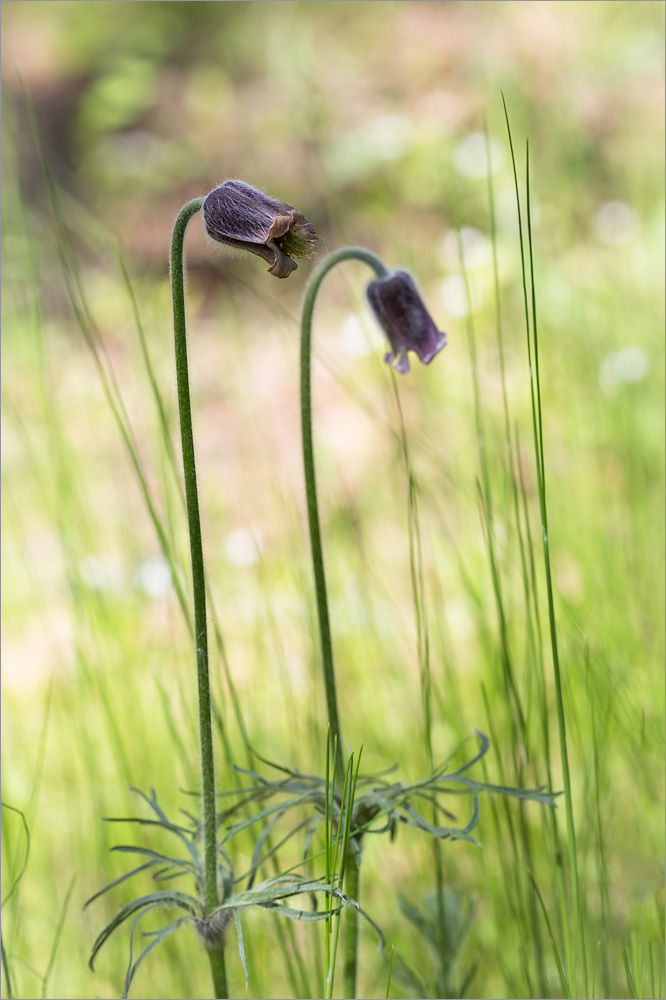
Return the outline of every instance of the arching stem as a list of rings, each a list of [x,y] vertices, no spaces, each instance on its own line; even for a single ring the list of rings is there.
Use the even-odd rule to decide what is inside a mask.
[[[201,768],[202,812],[204,839],[204,899],[205,915],[210,914],[218,904],[214,758],[213,752],[208,654],[205,582],[189,384],[185,311],[183,262],[185,233],[188,222],[201,208],[204,198],[197,198],[186,204],[178,214],[173,230],[170,259],[172,302],[178,402],[193,584],[195,653],[197,671]],[[224,958],[224,945],[223,941],[208,948],[216,1000],[224,1000],[228,996]]]
[[[378,278],[385,278],[389,272],[379,257],[364,248],[348,247],[334,252],[322,261],[312,274],[305,294],[301,324],[301,397],[302,441],[307,507],[316,596],[325,691],[331,738],[336,748],[335,774],[337,787],[342,790],[344,778],[342,750],[342,737],[339,716],[323,554],[317,497],[312,426],[311,375],[311,352],[312,322],[316,298],[323,280],[333,267],[347,260],[360,260],[369,266]],[[344,997],[356,997],[357,946],[358,926],[355,910],[347,925],[344,967]],[[358,892],[359,882],[358,861],[350,850],[350,873],[353,892],[347,887],[351,895]]]

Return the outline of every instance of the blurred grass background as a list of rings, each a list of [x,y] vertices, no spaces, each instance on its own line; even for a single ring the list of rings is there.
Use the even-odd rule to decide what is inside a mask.
[[[491,778],[513,761],[497,624],[477,493],[479,467],[456,230],[462,231],[477,340],[477,364],[494,492],[495,530],[508,609],[510,644],[528,711],[536,701],[507,468],[489,234],[484,119],[491,135],[507,382],[533,536],[539,540],[516,212],[500,92],[505,94],[521,164],[525,134],[530,139],[549,513],[593,996],[663,996],[664,98],[664,3],[651,2],[349,3],[13,2],[2,3],[3,108],[2,503],[3,802],[24,811],[32,837],[26,874],[3,909],[3,940],[16,996],[117,996],[127,957],[120,938],[100,958],[96,976],[86,968],[90,945],[123,894],[81,913],[82,902],[123,868],[108,850],[118,837],[99,817],[134,812],[127,786],[153,787],[173,815],[197,780],[195,694],[188,635],[156,534],[69,300],[48,189],[21,93],[19,72],[28,88],[79,265],[84,298],[122,393],[150,491],[189,584],[184,517],[171,473],[117,247],[128,268],[159,390],[177,433],[166,257],[173,218],[181,205],[230,177],[240,177],[307,213],[328,249],[358,243],[413,271],[449,344],[435,362],[398,382],[414,470],[419,482],[434,695],[434,755],[442,759],[475,728],[489,731],[484,688],[496,733]],[[325,730],[300,459],[297,319],[308,263],[287,282],[273,282],[256,259],[220,258],[195,224],[188,245],[191,374],[207,568],[229,664],[251,741],[266,757],[320,772]],[[352,264],[331,278],[316,316],[314,429],[344,734],[370,771],[399,761],[405,779],[427,771],[407,533],[407,495],[390,374],[381,362],[383,344],[361,298],[367,274]],[[524,953],[535,935],[518,889],[527,864],[511,857],[509,820],[486,801],[479,833],[484,846],[444,845],[442,856],[451,911],[474,913],[442,992],[436,992],[437,958],[397,905],[399,893],[423,909],[433,888],[429,845],[412,831],[365,847],[364,904],[432,996],[451,995],[473,969],[467,996],[537,996],[538,962]],[[206,963],[192,961],[198,944],[173,938],[139,977],[136,996],[207,996]],[[283,996],[291,989],[268,913],[249,920],[250,996]],[[533,866],[557,929],[552,847],[538,806],[528,806]],[[3,900],[21,869],[26,839],[17,813],[3,815]],[[219,654],[211,666],[232,760],[246,761]],[[387,963],[362,932],[361,996],[384,996]],[[540,925],[548,995],[561,995],[545,923]],[[526,781],[545,769],[537,751],[523,748]],[[232,988],[243,993],[240,961],[230,958]],[[393,978],[393,996],[416,995],[406,979]],[[219,741],[221,778],[232,780],[223,741]],[[298,927],[297,943],[306,957],[314,937]]]

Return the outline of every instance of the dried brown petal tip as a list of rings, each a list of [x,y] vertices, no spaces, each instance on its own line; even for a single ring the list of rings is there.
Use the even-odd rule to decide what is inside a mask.
[[[312,255],[318,238],[315,227],[303,214],[286,203],[272,199],[253,187],[239,180],[229,180],[211,192],[204,201],[203,208],[204,225],[209,236],[221,243],[251,252],[261,257],[270,264],[269,273],[283,279],[297,268],[296,259]]]

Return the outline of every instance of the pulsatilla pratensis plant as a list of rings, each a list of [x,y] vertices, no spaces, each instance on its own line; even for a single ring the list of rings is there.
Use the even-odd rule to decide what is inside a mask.
[[[359,911],[361,848],[365,833],[395,833],[399,822],[414,826],[438,840],[473,840],[471,834],[479,819],[479,792],[487,791],[554,805],[553,797],[542,789],[515,789],[474,781],[466,772],[487,753],[488,739],[478,732],[479,752],[459,768],[449,770],[455,753],[423,779],[411,784],[385,782],[384,775],[359,775],[357,766],[350,800],[344,797],[349,776],[343,767],[341,732],[317,496],[312,427],[311,383],[311,346],[313,317],[317,295],[324,278],[337,265],[348,260],[362,261],[372,269],[375,278],[366,286],[366,298],[391,347],[384,361],[403,375],[409,372],[408,350],[414,352],[423,364],[429,364],[446,345],[446,335],[438,330],[422,299],[412,276],[402,270],[389,270],[377,255],[362,247],[348,247],[333,252],[318,265],[309,282],[305,295],[301,323],[301,398],[303,458],[311,548],[317,604],[322,663],[330,733],[335,760],[333,784],[325,783],[326,816],[341,824],[346,810],[345,894],[356,901],[356,907],[348,907],[343,966],[345,998],[357,997],[358,915]],[[272,784],[276,793],[290,792],[289,783],[294,780],[304,797],[308,783],[312,804],[321,812],[322,780],[291,772],[291,777]],[[473,801],[472,815],[466,824],[460,824],[439,802],[438,795],[448,793],[470,795]],[[329,963],[324,996],[332,997],[334,962]],[[432,820],[426,819],[418,804],[429,807]]]
[[[205,944],[210,963],[216,999],[228,997],[225,960],[225,931],[233,914],[239,934],[239,948],[244,963],[244,953],[239,915],[243,907],[257,905],[271,908],[294,918],[302,914],[278,902],[294,894],[326,891],[330,899],[340,895],[338,888],[291,875],[249,888],[248,893],[234,894],[231,861],[218,839],[207,634],[206,593],[189,384],[183,271],[184,239],[188,223],[202,208],[206,233],[216,241],[257,254],[270,264],[269,272],[284,279],[297,267],[296,260],[312,254],[318,237],[314,226],[303,214],[286,203],[274,200],[242,181],[228,181],[207,195],[190,201],[179,212],[173,229],[170,262],[176,375],[192,577],[194,613],[194,648],[197,676],[201,780],[201,819],[189,815],[187,825],[172,824],[159,806],[156,795],[143,796],[155,816],[128,821],[159,827],[175,836],[186,850],[185,858],[170,857],[141,847],[122,846],[115,849],[149,858],[147,862],[104,888],[102,893],[142,870],[155,869],[154,877],[161,882],[187,873],[195,879],[196,894],[168,890],[151,893],[125,906],[99,936],[93,947],[91,965],[103,944],[123,922],[133,916],[132,935],[142,917],[157,907],[171,906],[186,913],[155,934],[135,962],[130,954],[124,992],[126,996],[138,967],[149,952],[184,923],[193,923]]]
[[[215,241],[263,257],[274,277],[287,278],[297,267],[297,261],[313,254],[318,235],[310,220],[287,203],[274,200],[244,182],[233,179],[181,208],[173,229],[170,263],[177,387],[194,603],[194,648],[197,673],[201,778],[201,818],[186,813],[184,824],[170,823],[152,791],[149,797],[138,792],[153,813],[149,819],[131,818],[125,821],[161,828],[179,841],[185,856],[172,857],[146,848],[124,845],[114,849],[147,858],[143,864],[106,886],[92,900],[137,873],[151,870],[159,883],[187,874],[194,880],[194,894],[168,889],[148,894],[123,907],[94,943],[90,964],[113,932],[132,916],[131,941],[141,918],[158,907],[172,906],[185,914],[150,935],[151,940],[134,961],[131,950],[123,996],[127,995],[138,966],[155,947],[185,924],[195,925],[208,954],[216,998],[228,997],[225,957],[225,930],[234,921],[241,959],[247,977],[241,915],[249,906],[260,906],[290,918],[327,921],[325,995],[331,998],[341,911],[345,903],[348,915],[344,948],[344,997],[356,997],[358,928],[360,881],[361,844],[365,833],[395,832],[398,823],[407,823],[439,839],[470,839],[479,817],[479,793],[486,790],[552,804],[552,797],[541,789],[518,790],[475,781],[466,773],[486,752],[489,742],[479,733],[480,751],[464,765],[450,771],[448,761],[422,780],[411,784],[387,782],[384,775],[361,775],[352,758],[344,765],[316,486],[311,407],[311,339],[314,308],[320,284],[331,269],[345,260],[357,260],[371,267],[375,276],[365,289],[369,305],[391,347],[384,360],[402,374],[409,372],[408,352],[413,351],[424,365],[430,363],[446,344],[446,335],[438,330],[422,300],[413,278],[403,270],[389,270],[378,256],[361,247],[346,247],[327,256],[311,276],[304,298],[301,325],[301,386],[302,442],[308,518],[329,729],[326,778],[302,774],[277,765],[283,777],[274,782],[246,770],[253,783],[240,791],[224,793],[223,807],[217,812],[211,717],[205,582],[189,385],[183,273],[184,238],[188,222],[201,210],[207,234]],[[275,823],[295,806],[311,808],[314,814],[290,831],[307,830],[304,857],[323,817],[325,834],[324,877],[316,880],[289,872],[255,885],[258,868],[275,853],[268,840]],[[235,880],[227,843],[234,834],[258,822],[265,824],[257,842],[250,872]],[[439,802],[438,795],[449,792],[471,796],[473,806],[470,819],[461,825]],[[297,910],[284,902],[295,895],[323,893],[327,902],[323,910]],[[288,798],[234,823],[238,811],[285,793]],[[431,808],[432,822],[424,817],[419,801]],[[234,887],[246,878],[248,886],[242,892]],[[239,797],[229,806],[229,795]]]

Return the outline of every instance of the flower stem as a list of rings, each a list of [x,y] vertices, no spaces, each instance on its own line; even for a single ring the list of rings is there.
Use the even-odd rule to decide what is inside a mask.
[[[334,252],[324,259],[312,274],[306,290],[302,313],[301,328],[301,396],[302,442],[310,541],[313,565],[326,699],[331,741],[335,747],[335,781],[342,790],[345,774],[342,755],[342,739],[339,717],[321,534],[317,498],[312,423],[311,379],[311,354],[312,322],[316,298],[324,277],[338,264],[346,260],[359,260],[367,264],[379,278],[385,278],[389,272],[379,257],[364,248],[348,247]],[[358,942],[358,917],[355,909],[350,907],[349,911],[344,953],[344,977],[345,997],[355,997]],[[347,893],[358,901],[360,862],[350,844],[349,848]]]
[[[201,208],[204,198],[196,198],[185,205],[178,214],[173,230],[170,260],[174,338],[178,400],[193,586],[195,653],[197,670],[201,767],[202,809],[204,840],[204,914],[209,915],[218,904],[217,881],[217,859],[214,761],[213,752],[207,633],[205,582],[188,373],[183,264],[185,231],[189,221]],[[221,943],[208,950],[217,1000],[227,998],[227,991],[223,947]]]
[[[224,940],[207,949],[214,987],[214,992],[216,1000],[225,1000],[228,996],[226,973]]]
[[[378,277],[383,277],[388,273],[382,261],[370,251],[357,247],[347,247],[334,252],[324,259],[313,273],[308,284],[303,305],[301,325],[301,397],[302,443],[307,506],[316,595],[326,699],[331,738],[336,748],[336,776],[341,788],[344,774],[341,733],[339,720],[326,584],[317,497],[312,427],[311,381],[311,346],[312,320],[316,298],[323,279],[333,267],[345,260],[361,260],[370,266]]]

